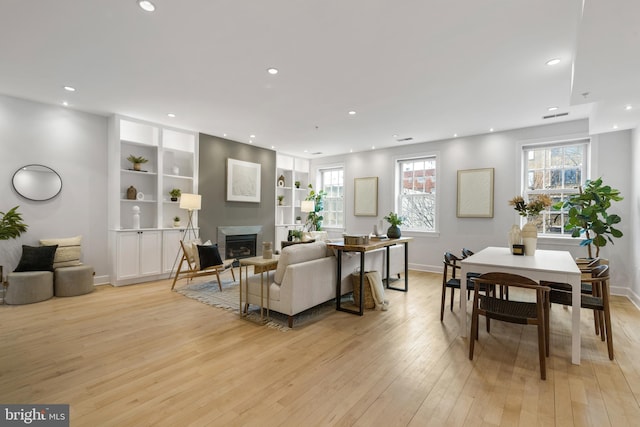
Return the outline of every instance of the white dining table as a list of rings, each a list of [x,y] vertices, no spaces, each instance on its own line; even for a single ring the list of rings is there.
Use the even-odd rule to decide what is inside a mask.
[[[488,247],[461,261],[461,296],[460,301],[462,313],[460,320],[461,335],[464,337],[468,336],[467,302],[466,294],[467,290],[467,273],[471,272],[483,274],[490,272],[500,272],[516,274],[530,278],[536,281],[542,280],[570,284],[572,288],[572,364],[580,365],[580,353],[581,347],[580,330],[581,272],[571,254],[567,251],[543,250],[536,250],[535,255],[531,256],[513,255],[508,247]]]

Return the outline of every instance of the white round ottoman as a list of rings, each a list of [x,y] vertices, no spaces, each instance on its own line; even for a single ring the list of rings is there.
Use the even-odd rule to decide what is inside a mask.
[[[49,299],[53,297],[53,272],[47,271],[35,271],[31,272],[13,272],[8,274],[7,279],[8,287],[7,287],[4,299],[7,304],[15,305],[35,303]]]
[[[93,267],[89,265],[78,265],[80,266],[61,267],[55,269],[55,282],[54,280],[55,294],[58,297],[62,297],[82,295],[92,292],[94,289],[93,279],[94,271]]]

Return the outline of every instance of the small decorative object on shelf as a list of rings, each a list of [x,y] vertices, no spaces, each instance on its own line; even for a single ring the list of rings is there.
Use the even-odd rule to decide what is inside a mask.
[[[176,202],[181,195],[181,190],[177,188],[173,188],[169,193],[170,197],[171,197],[171,201]]]
[[[398,226],[403,224],[405,218],[393,212],[391,212],[383,218],[391,224],[387,231],[387,236],[390,238],[401,238],[401,231]]]
[[[301,216],[296,216],[296,221],[295,219],[296,224],[301,224]]]
[[[278,205],[281,206],[283,205],[284,195],[278,195],[277,197],[278,201]]]
[[[179,175],[179,168],[178,166],[174,166],[173,165],[172,170],[173,175]]]
[[[126,160],[130,161],[133,165],[133,170],[137,171],[141,171],[141,165],[149,161],[145,158],[143,156],[139,156],[129,155]]]
[[[285,179],[284,175],[280,175],[277,182],[278,187],[285,187]]]
[[[175,216],[173,219],[174,221],[173,225],[175,228],[179,228],[181,224],[181,220],[179,216]]]
[[[132,228],[135,229],[140,229],[140,207],[136,205],[132,207],[133,217],[133,224]]]
[[[296,189],[299,189],[301,184],[300,181],[295,181],[295,183],[294,184]]]
[[[126,197],[128,200],[136,200],[137,196],[137,191],[135,187],[134,186],[130,186],[127,190]]]

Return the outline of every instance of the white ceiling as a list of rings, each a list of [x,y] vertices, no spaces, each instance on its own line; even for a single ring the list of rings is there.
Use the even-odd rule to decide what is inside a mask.
[[[141,11],[134,0],[0,0],[0,93],[53,104],[69,101],[69,108],[107,115],[115,113],[248,143],[254,133],[254,144],[301,156],[323,156],[399,145],[397,139],[412,137],[414,143],[477,134],[589,117],[591,134],[633,128],[640,124],[640,57],[638,53],[640,2],[636,0],[584,0],[562,0],[180,0],[153,0],[157,8],[153,14]],[[563,62],[550,68],[544,62],[557,57]],[[567,116],[543,120],[544,115],[567,112]],[[74,94],[63,91],[64,84],[78,88]],[[274,77],[265,71],[271,66],[281,70]],[[550,106],[560,107],[550,114]]]

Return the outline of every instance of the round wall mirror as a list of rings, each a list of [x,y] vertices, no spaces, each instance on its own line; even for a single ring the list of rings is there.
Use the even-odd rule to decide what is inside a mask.
[[[24,198],[35,201],[43,201],[51,199],[58,195],[62,188],[62,181],[60,176],[52,169],[46,166],[40,165],[26,165],[15,172],[12,179],[12,184],[16,192]]]

